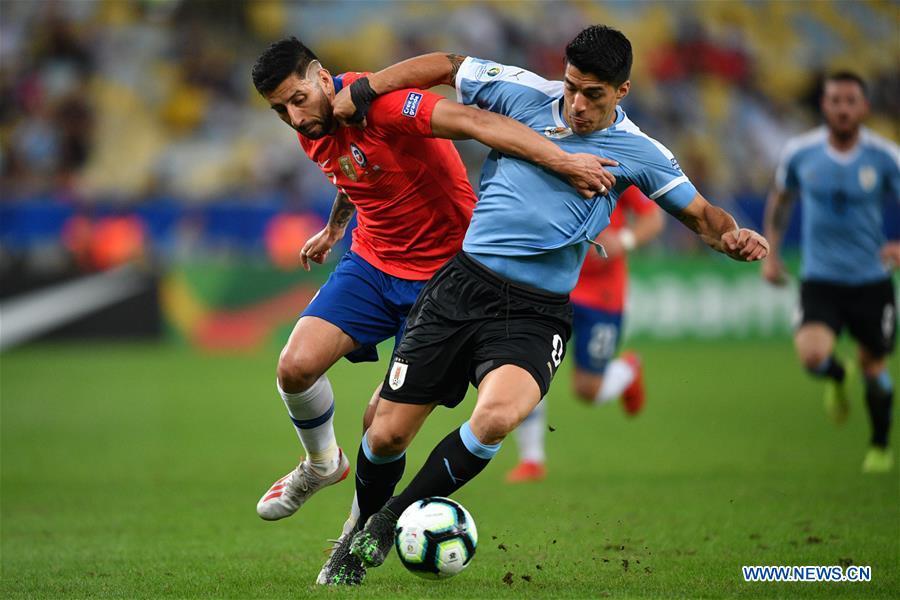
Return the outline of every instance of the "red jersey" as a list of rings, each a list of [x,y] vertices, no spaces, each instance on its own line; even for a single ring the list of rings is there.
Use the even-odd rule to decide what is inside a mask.
[[[604,259],[594,249],[589,249],[576,286],[570,295],[571,302],[606,312],[621,312],[624,307],[627,284],[627,262],[624,254],[614,258]],[[618,199],[617,205],[611,216],[608,229],[618,231],[627,225],[625,211],[638,215],[650,213],[658,209],[657,205],[637,188],[632,186],[625,190]]]
[[[339,190],[345,193],[357,209],[357,227],[353,230],[351,250],[388,275],[410,280],[427,280],[445,262],[459,251],[477,199],[468,181],[463,163],[451,141],[432,137],[431,117],[434,106],[444,97],[427,91],[407,89],[386,94],[374,100],[367,115],[367,125],[364,129],[340,127],[333,134],[314,141],[298,134],[301,146]],[[366,73],[346,73],[334,78],[337,91]]]

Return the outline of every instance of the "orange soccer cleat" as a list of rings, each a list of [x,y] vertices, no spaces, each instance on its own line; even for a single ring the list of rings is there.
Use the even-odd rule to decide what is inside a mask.
[[[627,415],[632,416],[636,415],[642,410],[645,403],[645,393],[643,379],[642,365],[640,357],[634,352],[627,351],[622,353],[621,359],[627,362],[634,369],[635,375],[634,379],[630,385],[623,391],[622,398],[622,405],[623,409]]]
[[[539,481],[544,479],[546,475],[546,469],[542,463],[531,461],[521,461],[518,465],[507,473],[506,480],[509,483],[519,483]]]

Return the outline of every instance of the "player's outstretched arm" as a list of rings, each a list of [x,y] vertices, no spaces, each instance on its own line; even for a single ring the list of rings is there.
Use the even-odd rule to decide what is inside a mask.
[[[310,260],[319,264],[323,263],[334,245],[343,238],[348,224],[354,212],[355,208],[346,194],[340,191],[336,195],[328,222],[324,228],[305,243],[300,252],[301,265],[305,270],[310,271]]]
[[[686,207],[674,215],[713,249],[739,261],[750,262],[763,259],[768,255],[769,245],[765,237],[750,229],[739,228],[734,218],[726,211],[710,203],[698,193]]]
[[[443,84],[455,86],[455,77],[466,57],[457,54],[437,52],[414,57],[395,64],[357,80],[337,94],[333,103],[333,115],[343,125],[363,124],[365,116],[372,102],[376,97],[395,91],[410,88],[427,89],[434,86]]]
[[[605,194],[615,183],[615,177],[604,169],[604,165],[616,166],[616,161],[587,154],[569,154],[552,142],[516,120],[488,111],[467,106],[448,100],[441,100],[435,105],[431,118],[432,133],[436,137],[452,139],[474,139],[502,153],[517,156],[562,175],[586,198],[592,198],[598,194]]]
[[[785,190],[772,189],[767,200],[764,216],[764,234],[770,245],[769,255],[763,263],[762,274],[765,280],[775,285],[782,285],[787,282],[787,274],[780,256],[780,247],[790,219],[794,201],[794,195]]]

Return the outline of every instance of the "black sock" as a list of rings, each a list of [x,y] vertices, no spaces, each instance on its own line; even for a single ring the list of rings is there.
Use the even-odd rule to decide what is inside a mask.
[[[407,507],[416,501],[431,496],[449,496],[481,472],[500,448],[500,443],[490,446],[482,444],[474,437],[467,421],[462,427],[450,433],[436,446],[421,469],[407,487],[396,497],[390,500],[386,507],[396,515],[400,515]]]
[[[356,488],[357,498],[360,514],[357,527],[362,528],[370,516],[382,508],[391,497],[397,484],[402,477],[406,463],[405,453],[397,457],[389,457],[385,460],[371,454],[367,439],[364,434],[358,453],[356,471]]]
[[[893,392],[890,380],[885,370],[881,375],[866,379],[865,386],[865,396],[872,428],[871,444],[884,448],[888,446],[888,437],[892,416]]]
[[[826,377],[834,380],[841,384],[844,380],[845,376],[845,369],[835,355],[833,354],[814,369],[809,369],[809,371],[812,375],[820,377]]]

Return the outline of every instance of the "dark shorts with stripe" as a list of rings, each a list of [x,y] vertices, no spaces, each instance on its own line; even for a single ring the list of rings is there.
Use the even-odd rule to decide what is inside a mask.
[[[838,336],[846,325],[851,336],[872,354],[879,357],[891,354],[896,344],[897,316],[894,285],[890,278],[872,283],[860,285],[845,285],[816,281],[802,281],[799,325],[816,322],[825,324]]]
[[[502,365],[511,364],[523,368],[533,376],[543,395],[547,393],[552,379],[561,363],[572,328],[572,308],[567,295],[555,294],[513,282],[495,273],[461,252],[443,266],[425,286],[408,316],[406,330],[396,348],[380,394],[386,399],[400,403],[425,404],[436,402],[451,407],[456,406],[464,397],[470,383],[477,387],[486,374]]]

